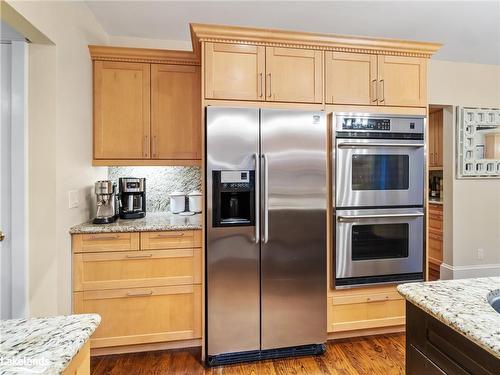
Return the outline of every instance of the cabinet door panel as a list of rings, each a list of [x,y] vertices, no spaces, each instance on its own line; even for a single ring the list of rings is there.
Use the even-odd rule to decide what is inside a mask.
[[[152,99],[152,159],[201,159],[201,103],[200,80],[200,68],[196,66],[169,65],[153,64],[151,68]]]
[[[244,45],[206,42],[205,47],[205,97],[211,99],[258,100],[264,100],[263,86],[264,82],[265,54],[265,47],[250,45]]]
[[[435,121],[436,117],[436,113],[434,112],[429,114],[428,129],[428,151],[429,163],[429,167],[434,167],[436,164],[436,155],[435,157],[436,151],[435,147],[436,143],[435,139],[436,137],[436,125]]]
[[[313,50],[271,47],[266,47],[266,101],[294,102],[322,103],[322,52]]]
[[[178,249],[124,252],[96,253],[74,254],[73,258],[74,286],[74,291],[100,290],[121,288],[150,287],[168,285],[176,285],[195,284],[201,282],[201,249]]]
[[[94,61],[94,159],[142,159],[150,157],[150,65],[137,63]]]
[[[91,348],[150,343],[197,338],[201,337],[201,285],[180,285],[175,286],[94,291],[77,292],[73,293],[74,313],[98,313],[102,319],[101,323],[91,338]]]
[[[377,95],[376,91],[377,79],[377,56],[373,55],[352,53],[326,52],[326,80],[326,103],[337,104],[377,105]]]
[[[434,145],[435,149],[435,163],[437,167],[443,167],[443,110],[441,110],[436,113],[436,126],[434,135],[435,137],[435,141]]]
[[[394,106],[411,106],[422,107],[427,105],[427,92],[426,73],[427,63],[426,59],[422,58],[380,55],[378,58],[378,76],[379,82],[378,93],[378,99],[379,105]]]
[[[328,332],[340,332],[351,331],[359,329],[367,329],[403,325],[405,322],[405,301],[399,294],[394,287],[376,287],[376,288],[352,290],[335,290],[333,297],[329,302],[328,310],[329,308]]]

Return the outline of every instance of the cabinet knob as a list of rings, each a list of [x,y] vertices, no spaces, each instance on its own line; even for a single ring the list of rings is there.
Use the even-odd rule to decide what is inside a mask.
[[[5,236],[3,232],[1,230],[0,233],[0,242],[4,240],[5,238]]]

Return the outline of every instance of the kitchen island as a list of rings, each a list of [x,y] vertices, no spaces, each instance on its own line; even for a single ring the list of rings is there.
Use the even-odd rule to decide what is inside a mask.
[[[405,284],[398,286],[398,290],[406,299],[407,328],[406,347],[407,375],[425,373],[434,374],[498,374],[500,370],[500,314],[490,305],[488,297],[500,288],[500,277],[488,277],[490,278],[467,279]]]
[[[95,314],[86,314],[82,315],[58,316],[43,318],[4,320],[0,322],[0,374],[5,375],[37,374],[48,375],[58,374],[71,375],[75,374],[86,375],[90,372],[90,364],[89,339],[96,329],[100,322],[100,316]]]

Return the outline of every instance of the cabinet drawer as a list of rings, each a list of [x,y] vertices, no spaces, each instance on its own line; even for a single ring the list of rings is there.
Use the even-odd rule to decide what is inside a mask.
[[[147,287],[174,285],[197,284],[201,283],[201,248],[180,249],[105,253],[73,254],[74,274],[74,291],[98,290],[122,288]]]
[[[443,229],[443,222],[442,217],[441,215],[429,214],[429,228],[432,229],[440,231]]]
[[[329,319],[328,332],[337,332],[395,326],[405,324],[405,305],[404,300],[394,289],[389,291],[361,292],[341,291],[334,294],[330,301],[329,308],[332,310],[328,313]]]
[[[197,338],[201,338],[201,286],[197,285],[193,286],[187,285],[183,286],[175,286],[148,288],[122,289],[103,291],[74,292],[74,313],[98,313],[102,319],[101,323],[93,335],[91,341],[92,348],[160,342]]]
[[[141,232],[141,249],[148,250],[160,249],[181,248],[201,247],[201,230],[190,230],[186,231],[175,231],[153,232]]]
[[[97,252],[124,251],[139,250],[139,233],[99,233],[97,234],[75,234],[72,238],[73,253]]]

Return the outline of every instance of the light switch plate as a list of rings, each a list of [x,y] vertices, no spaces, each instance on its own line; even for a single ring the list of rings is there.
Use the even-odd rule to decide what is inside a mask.
[[[79,207],[79,194],[77,190],[69,190],[68,193],[69,207],[70,209]]]

